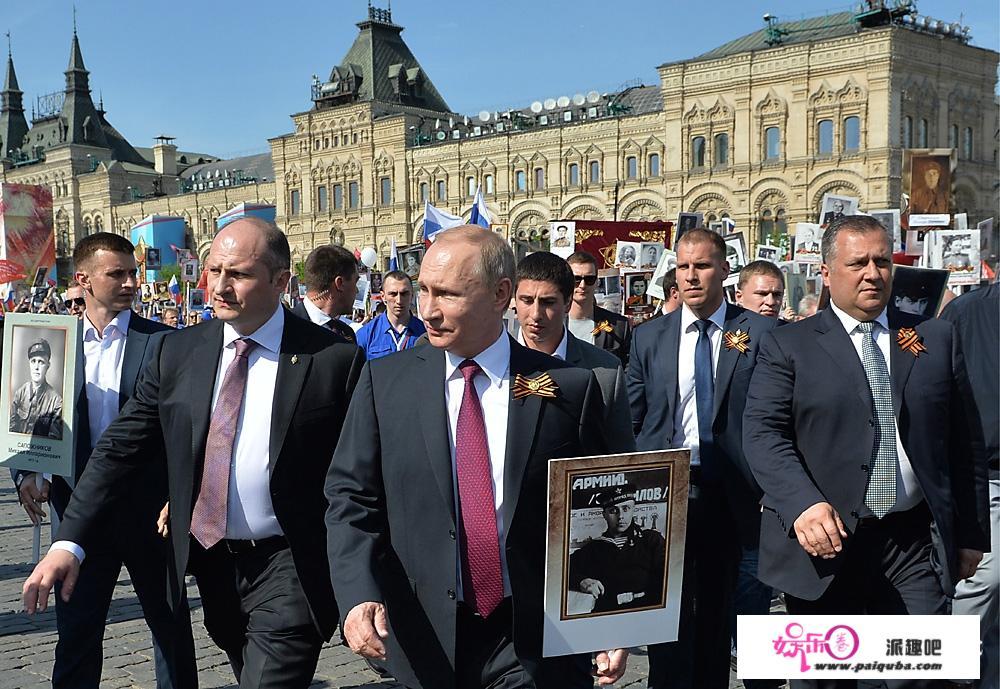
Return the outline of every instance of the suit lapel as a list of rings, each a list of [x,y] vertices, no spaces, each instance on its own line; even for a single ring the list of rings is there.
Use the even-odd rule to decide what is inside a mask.
[[[189,365],[185,368],[186,380],[186,387],[190,392],[189,397],[191,406],[192,428],[192,452],[189,458],[192,464],[190,470],[194,479],[191,488],[200,480],[200,473],[203,462],[208,429],[210,422],[212,403],[217,370],[221,356],[223,326],[221,321],[214,320],[209,324],[202,326],[196,326],[203,329],[203,338],[192,348]],[[173,373],[161,371],[161,377]]]
[[[566,362],[572,366],[581,367],[582,361],[581,349],[575,337],[567,331],[566,335],[567,339],[566,348]]]
[[[269,466],[272,477],[292,417],[312,363],[312,355],[299,352],[301,348],[295,331],[299,323],[286,317],[278,357],[278,365],[272,409],[269,448]]]
[[[141,371],[141,366],[150,335],[134,327],[137,316],[133,315],[130,319],[130,325],[126,337],[125,349],[123,355],[122,372],[119,387],[119,411],[132,395],[139,375]]]
[[[654,355],[651,365],[653,372],[648,381],[663,381],[669,388],[663,391],[669,401],[669,419],[673,422],[675,412],[677,408],[679,391],[678,376],[678,361],[681,335],[681,309],[677,309],[661,318],[664,322],[663,338],[663,346],[652,347],[652,351]],[[646,390],[647,400],[650,395],[655,395],[656,391]],[[657,356],[661,352],[667,353],[665,356],[661,354]]]
[[[906,383],[915,361],[916,357],[902,349],[896,342],[898,329],[890,329],[889,333],[890,341],[889,345],[890,351],[890,374],[894,412],[897,419],[899,418],[901,404]]]
[[[524,356],[525,349],[512,340],[509,377],[510,382],[506,447],[504,469],[503,518],[508,533],[515,512],[525,470],[534,445],[542,401],[539,395],[528,395],[517,400],[513,400],[513,382],[518,374],[530,377],[539,372],[529,365]]]
[[[846,377],[849,384],[854,390],[867,409],[872,409],[874,404],[869,383],[856,349],[841,322],[830,307],[822,311],[817,321],[816,329],[821,335],[819,339],[820,344],[835,362],[837,371]]]
[[[452,523],[456,523],[454,490],[448,420],[444,388],[445,384],[445,352],[430,346],[418,348],[418,356],[423,360],[417,375],[417,389],[422,390],[422,400],[418,406],[421,423],[418,432],[423,436],[428,460],[432,474],[451,517]]]
[[[727,349],[723,340],[720,344],[718,362],[716,368],[714,395],[713,420],[717,416],[741,354],[737,349]],[[732,305],[727,305],[726,319],[724,324],[723,333],[720,337],[724,340],[724,333],[741,327],[746,320],[744,312],[740,309]],[[748,326],[743,332],[749,332]]]

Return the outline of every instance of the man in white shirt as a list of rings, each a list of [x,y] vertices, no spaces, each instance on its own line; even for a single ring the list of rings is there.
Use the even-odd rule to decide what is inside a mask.
[[[632,331],[629,320],[621,315],[602,308],[596,304],[595,296],[596,284],[599,278],[596,258],[587,252],[577,251],[570,255],[566,260],[574,274],[575,285],[568,317],[568,331],[582,341],[608,351],[618,357],[624,367],[627,363]]]
[[[138,478],[142,493],[160,497],[150,501],[131,495],[116,504],[76,582],[76,595],[68,601],[57,598],[56,613],[59,638],[55,651],[53,687],[98,688],[103,664],[103,635],[108,610],[123,563],[128,571],[152,634],[158,688],[194,686],[196,671],[190,626],[178,625],[166,602],[167,545],[155,535],[156,510],[153,502],[166,500],[166,478],[162,468],[147,467]],[[36,492],[36,474],[22,472],[18,479],[21,501],[30,516],[45,516],[40,507],[50,492],[53,509],[60,518],[68,505],[73,485],[83,472],[93,447],[133,393],[137,378],[161,333],[169,329],[129,311],[137,288],[137,270],[132,243],[113,233],[97,233],[82,239],[74,249],[75,281],[85,303],[79,312],[82,321],[85,386],[77,405],[76,464],[74,477],[44,477],[40,496]]]
[[[756,544],[759,514],[759,492],[747,468],[741,446],[742,415],[746,390],[755,362],[759,337],[776,326],[776,322],[724,301],[723,281],[728,274],[725,244],[717,233],[699,228],[687,230],[677,243],[676,278],[683,307],[634,330],[626,377],[638,450],[643,451],[685,447],[691,450],[691,475],[679,641],[650,647],[649,688],[677,687],[725,689],[729,685],[730,612],[741,547]]]
[[[313,249],[305,261],[305,271],[306,297],[300,301],[296,300],[291,312],[336,333],[352,344],[357,344],[355,330],[339,318],[345,315],[350,316],[353,312],[353,305],[357,296],[359,273],[354,255],[345,248],[334,245],[323,245]]]
[[[328,331],[287,314],[279,302],[289,279],[290,250],[285,236],[274,224],[249,216],[230,223],[214,239],[207,266],[216,318],[208,324],[178,331],[158,340],[132,400],[105,432],[75,490],[56,543],[24,584],[24,605],[29,614],[45,608],[52,583],[62,581],[61,599],[71,600],[82,561],[95,546],[109,502],[133,491],[150,500],[136,485],[136,472],[145,465],[169,466],[170,602],[175,610],[186,609],[184,575],[189,564],[233,573],[230,589],[236,588],[243,618],[228,621],[244,630],[241,663],[233,663],[242,688],[309,686],[323,641],[331,637],[338,619],[325,552],[326,535],[322,526],[326,503],[321,488],[364,354]]]
[[[383,660],[395,679],[411,689],[474,689],[499,686],[573,689],[593,686],[590,655],[541,658],[547,464],[550,458],[603,454],[600,394],[592,374],[516,344],[503,329],[502,317],[510,302],[514,277],[514,253],[501,237],[474,225],[440,232],[424,258],[418,283],[420,310],[431,346],[421,346],[367,363],[362,373],[327,480],[329,554],[338,602],[345,611],[344,638],[355,653]],[[613,651],[596,656],[598,683],[611,684],[624,673],[626,651]],[[553,397],[519,393],[527,382],[545,376],[556,390]]]

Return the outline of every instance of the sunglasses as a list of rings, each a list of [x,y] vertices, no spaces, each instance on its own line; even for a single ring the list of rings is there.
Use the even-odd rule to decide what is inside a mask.
[[[79,306],[85,306],[85,299],[81,297],[82,298],[76,298],[69,300],[64,300],[64,305],[67,309],[74,305]]]
[[[592,286],[596,283],[598,276],[593,274],[583,275],[574,276],[574,283],[584,282],[588,286]]]

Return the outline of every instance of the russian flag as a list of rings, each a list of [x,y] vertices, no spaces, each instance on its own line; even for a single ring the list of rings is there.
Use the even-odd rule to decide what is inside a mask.
[[[429,247],[434,238],[434,235],[441,231],[466,224],[460,216],[456,216],[432,206],[429,201],[425,203],[425,213],[423,238],[426,246]]]
[[[389,258],[389,272],[397,271],[399,270],[398,263],[398,257],[397,250],[394,237],[392,237],[391,242]]]
[[[478,186],[470,214],[469,224],[479,225],[485,229],[489,230],[491,225],[491,219],[480,189]]]
[[[177,280],[176,276],[172,276],[170,281],[168,284],[168,289],[170,293],[173,297],[175,303],[180,304],[180,288]]]

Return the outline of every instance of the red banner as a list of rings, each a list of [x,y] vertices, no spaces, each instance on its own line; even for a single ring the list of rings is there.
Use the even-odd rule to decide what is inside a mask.
[[[23,279],[27,277],[22,266],[12,261],[4,259],[0,259],[0,284],[4,284]]]
[[[575,220],[575,248],[591,254],[598,260],[598,269],[615,267],[615,246],[618,241],[644,242],[662,242],[667,248],[671,248],[673,222],[608,221]]]

